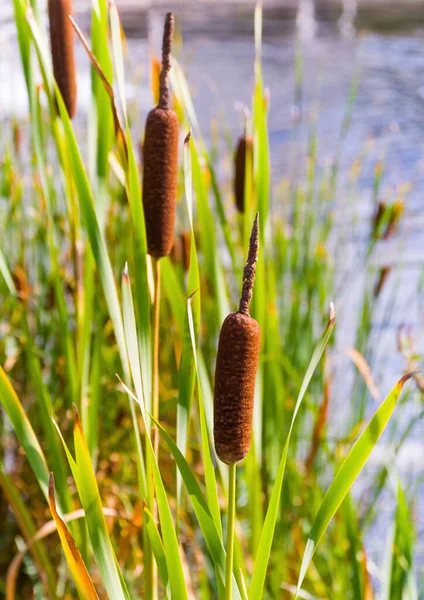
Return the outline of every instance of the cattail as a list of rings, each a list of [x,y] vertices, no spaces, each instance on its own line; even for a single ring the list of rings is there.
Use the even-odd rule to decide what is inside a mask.
[[[216,453],[223,462],[230,464],[239,461],[245,457],[250,447],[252,422],[254,404],[255,382],[260,350],[260,327],[256,320],[249,316],[249,304],[252,296],[258,251],[258,214],[256,216],[251,235],[247,262],[244,270],[242,294],[238,311],[228,315],[222,326],[219,339],[215,377],[214,406],[214,437]]]
[[[378,239],[379,235],[380,235],[381,223],[387,209],[386,203],[384,201],[380,200],[373,218],[373,235],[374,239]]]
[[[22,130],[20,124],[14,121],[13,126],[13,141],[14,149],[17,156],[21,153],[22,145]]]
[[[392,237],[396,232],[401,218],[404,211],[404,204],[402,200],[398,200],[393,203],[388,221],[387,228],[383,235],[383,239],[388,239]]]
[[[189,270],[190,262],[191,240],[191,231],[182,231],[179,236],[175,237],[173,245],[171,250],[170,257],[172,262],[176,264],[181,264],[186,272]]]
[[[246,159],[251,159],[253,155],[253,141],[251,137],[244,135],[239,139],[234,158],[235,167],[234,182],[234,191],[235,201],[238,211],[242,213],[244,212],[245,204],[245,188],[246,166]]]
[[[74,117],[76,109],[76,94],[77,90],[74,53],[74,34],[72,25],[69,16],[72,15],[72,0],[48,0],[48,10],[50,26],[50,36],[54,75],[62,96],[70,118]]]
[[[391,271],[391,266],[387,266],[380,269],[379,278],[376,285],[374,289],[374,298],[378,298],[380,294],[385,283],[389,276]]]
[[[180,235],[181,242],[182,248],[182,262],[185,271],[188,271],[190,266],[191,239],[191,231],[183,231]]]
[[[146,123],[143,153],[143,202],[145,217],[148,253],[156,258],[167,256],[172,249],[174,234],[178,169],[178,153],[179,125],[176,113],[169,108],[169,99],[168,76],[171,66],[171,54],[174,18],[172,13],[167,13],[165,22],[162,51],[162,69],[160,75],[160,92],[158,105],[149,113]]]

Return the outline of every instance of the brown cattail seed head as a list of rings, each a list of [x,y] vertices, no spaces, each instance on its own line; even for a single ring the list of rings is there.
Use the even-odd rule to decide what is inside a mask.
[[[380,233],[381,223],[387,208],[385,202],[380,200],[373,218],[373,235],[374,239],[378,239],[378,237]]]
[[[385,283],[389,276],[391,271],[391,267],[390,266],[386,266],[381,269],[379,274],[379,278],[375,287],[374,292],[374,298],[378,298],[382,290]]]
[[[183,231],[180,236],[182,244],[182,261],[185,271],[188,271],[190,266],[191,241],[191,231]]]
[[[219,339],[215,377],[214,404],[214,437],[216,453],[223,462],[230,464],[242,460],[246,455],[250,447],[256,375],[258,365],[260,348],[260,327],[256,320],[250,317],[248,310],[253,288],[258,248],[258,215],[256,217],[251,236],[248,258],[244,273],[242,297],[239,311],[228,315],[222,326]]]
[[[171,251],[173,244],[178,173],[178,152],[179,124],[177,116],[168,106],[169,99],[168,80],[168,74],[171,66],[170,62],[173,30],[173,14],[168,12],[165,23],[162,53],[162,70],[160,76],[160,96],[158,106],[151,111],[147,117],[143,153],[144,168],[143,173],[143,202],[145,217],[148,253],[157,258],[168,255]]]
[[[69,16],[73,14],[72,7],[72,0],[48,0],[48,10],[50,26],[50,36],[52,57],[54,74],[56,81],[61,93],[70,118],[74,117],[76,109],[76,94],[77,90],[74,53],[74,31]]]
[[[191,240],[191,231],[182,231],[180,235],[174,238],[174,241],[170,255],[171,261],[176,264],[181,264],[186,272],[189,270],[190,262]]]
[[[242,213],[244,212],[245,204],[245,187],[246,165],[246,159],[248,158],[252,159],[253,155],[253,139],[244,135],[240,139],[237,146],[234,158],[235,167],[234,180],[234,191],[235,201],[238,211]]]

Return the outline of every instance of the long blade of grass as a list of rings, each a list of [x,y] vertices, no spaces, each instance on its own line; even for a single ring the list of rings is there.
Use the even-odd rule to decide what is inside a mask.
[[[0,272],[11,295],[16,297],[16,289],[4,254],[0,248]]]
[[[46,57],[45,50],[38,26],[33,17],[29,14],[28,21],[36,49],[44,82],[45,89],[50,98],[51,104],[54,90],[63,125],[65,138],[74,176],[74,180],[80,204],[80,208],[98,270],[110,316],[112,321],[123,368],[128,379],[129,373],[128,360],[126,350],[124,330],[113,272],[104,237],[99,225],[92,192],[68,113],[58,88],[54,81],[50,63]]]
[[[331,310],[330,319],[315,348],[304,378],[296,403],[288,435],[284,446],[270,500],[256,555],[256,560],[248,595],[249,600],[255,600],[262,597],[264,583],[272,545],[282,487],[287,459],[288,450],[293,429],[301,404],[313,375],[330,338],[335,322],[335,314],[333,305],[331,305]]]
[[[67,526],[58,513],[56,508],[54,486],[54,480],[53,473],[51,473],[49,484],[49,504],[52,515],[57,527],[58,532],[67,562],[80,598],[83,600],[99,600],[93,584],[78,548]]]
[[[110,15],[112,39],[112,50],[120,98],[124,116],[128,161],[126,173],[126,190],[131,212],[133,231],[133,252],[135,280],[135,308],[137,320],[139,345],[139,352],[141,363],[141,371],[146,409],[150,411],[152,382],[151,329],[150,309],[151,303],[148,281],[147,264],[147,247],[144,216],[138,169],[130,130],[130,126],[127,113],[123,56],[121,37],[121,26],[119,17],[115,4],[110,2]]]
[[[222,584],[225,584],[225,550],[222,541],[215,524],[211,511],[198,483],[184,456],[162,425],[156,423],[175,460],[187,490],[194,511],[198,520],[207,546]],[[233,593],[233,598],[241,598],[236,584]]]
[[[416,587],[413,584],[414,573],[413,572],[413,525],[406,498],[400,482],[398,480],[397,501],[397,507],[395,515],[395,524],[392,544],[390,549],[391,553],[387,579],[383,583],[383,587],[382,600],[389,600],[397,598],[408,598],[408,587],[412,590]]]
[[[80,420],[76,412],[74,430],[75,460],[67,446],[56,423],[56,427],[63,444],[72,472],[86,517],[86,521],[95,558],[102,576],[102,580],[109,597],[118,600],[131,600],[121,572],[109,537],[98,487],[95,475],[92,466],[90,454],[84,436]]]
[[[56,478],[60,486],[59,494],[60,504],[64,512],[70,512],[72,505],[71,498],[67,484],[68,469],[66,463],[66,459],[52,423],[53,411],[52,401],[46,385],[43,380],[40,361],[37,356],[33,338],[30,332],[26,314],[23,317],[23,327],[26,337],[26,357],[28,370],[37,400],[39,413],[41,418],[41,423],[47,445],[46,452],[49,464],[56,474]]]
[[[384,430],[393,412],[404,385],[414,374],[408,374],[401,378],[380,406],[367,426],[352,448],[343,462],[326,494],[320,507],[309,535],[304,554],[300,571],[298,585],[299,590],[317,547],[334,515],[362,469]]]
[[[36,478],[46,499],[48,499],[48,492],[49,474],[45,457],[35,433],[21,404],[3,368],[0,365],[0,401],[4,408],[11,422],[20,444],[24,450]]]
[[[163,540],[166,551],[166,557],[172,592],[172,597],[179,598],[182,600],[188,600],[188,594],[182,562],[179,550],[178,541],[166,493],[158,465],[154,457],[153,448],[148,437],[154,476],[155,486]]]
[[[41,114],[41,105],[39,95],[33,79],[31,56],[32,25],[37,27],[39,48],[45,53],[45,41],[38,28],[32,9],[28,7],[20,0],[15,0],[14,4],[16,21],[18,29],[18,37],[28,94],[31,120],[32,141],[34,146],[43,194],[46,202],[46,233],[51,263],[51,274],[62,332],[61,341],[66,360],[65,362],[68,379],[70,401],[77,400],[77,388],[76,377],[77,373],[75,355],[70,330],[68,326],[69,321],[68,314],[58,260],[58,252],[54,238],[53,197],[54,193],[48,171],[45,152],[45,142]],[[50,89],[47,93],[52,114],[54,114],[55,109],[51,100]],[[46,59],[47,68],[51,71],[50,62]]]
[[[184,455],[186,454],[190,414],[194,392],[196,373],[187,312],[183,333],[183,344],[179,372],[179,388],[177,408],[177,445]],[[199,333],[200,317],[200,281],[195,238],[193,224],[193,202],[191,156],[190,151],[190,133],[184,143],[184,171],[186,204],[190,226],[190,261],[188,277],[188,293],[192,298],[191,302],[193,323],[193,333],[196,339]],[[180,501],[182,480],[179,470],[177,470],[177,511]]]
[[[147,460],[151,461],[156,492],[156,496],[162,533],[163,542],[166,549],[166,558],[172,593],[172,597],[181,598],[181,600],[188,600],[188,594],[185,579],[182,561],[179,550],[178,540],[166,492],[158,465],[154,454],[152,442],[150,436],[146,436]],[[141,407],[141,413],[146,427],[147,417],[154,422],[161,429],[160,424],[154,421],[152,415],[148,415],[145,410]],[[121,380],[121,384],[126,393],[138,402],[137,398],[125,384]]]
[[[140,405],[144,411],[145,404],[140,367],[140,362],[133,302],[130,281],[126,264],[122,276],[122,293],[123,317],[126,340],[130,366],[134,384]],[[141,438],[137,420],[134,402],[130,396],[130,407],[133,423],[134,434],[136,439],[137,457],[137,468],[140,490],[142,498],[145,498],[147,493],[147,484],[144,459]]]
[[[151,545],[158,568],[158,571],[164,587],[166,597],[171,599],[171,590],[164,546],[158,530],[155,523],[153,516],[146,506],[143,508],[144,520],[144,524],[147,530]]]
[[[90,156],[90,174],[95,189],[96,209],[101,229],[103,229],[106,214],[107,196],[107,179],[109,167],[108,159],[113,140],[113,124],[112,109],[104,83],[93,65],[91,75],[91,88],[92,92],[88,124]],[[92,0],[91,33],[92,51],[102,71],[108,82],[112,83],[112,63],[109,49],[108,4],[106,0]]]

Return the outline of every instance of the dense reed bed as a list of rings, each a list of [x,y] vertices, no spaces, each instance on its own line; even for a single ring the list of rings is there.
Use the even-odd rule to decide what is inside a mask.
[[[119,14],[113,2],[93,1],[90,36],[79,29],[67,0],[49,0],[50,38],[35,2],[12,1],[29,104],[29,139],[23,138],[18,123],[4,130],[1,162],[0,329],[0,595],[7,598],[220,599],[298,598],[313,599],[417,599],[424,593],[415,564],[415,526],[413,497],[402,484],[393,461],[375,466],[365,488],[352,488],[391,419],[384,441],[396,456],[418,419],[397,420],[395,409],[414,403],[424,387],[419,376],[404,375],[398,382],[387,372],[393,387],[383,399],[371,369],[374,350],[373,319],[392,273],[390,264],[373,267],[373,251],[387,239],[397,239],[405,193],[380,201],[381,166],[373,179],[375,215],[370,221],[366,253],[355,266],[366,274],[358,315],[348,315],[355,327],[356,344],[349,352],[357,370],[353,384],[343,386],[344,398],[334,399],[332,381],[346,375],[337,371],[339,348],[333,342],[339,289],[334,266],[344,250],[334,223],[338,208],[335,197],[345,197],[344,216],[354,222],[352,192],[360,158],[345,190],[338,186],[339,156],[348,133],[357,84],[353,83],[334,163],[319,172],[316,128],[312,125],[303,178],[282,184],[271,176],[266,92],[261,67],[262,4],[255,10],[255,85],[244,129],[226,155],[219,155],[204,142],[184,71],[171,54],[174,15],[165,15],[161,66],[154,60],[151,85],[153,107],[143,131],[134,131],[126,96],[127,69]],[[89,118],[79,114],[73,44],[83,45],[93,68]],[[385,550],[377,558],[366,553],[365,539],[373,534],[381,497],[394,508],[383,533]],[[418,364],[406,335],[398,339],[410,372]],[[332,412],[342,407],[338,430],[330,427]],[[301,79],[297,77],[296,98],[301,97]],[[232,164],[221,180],[222,164]],[[137,153],[142,139],[142,165]],[[20,152],[25,141],[28,159]]]

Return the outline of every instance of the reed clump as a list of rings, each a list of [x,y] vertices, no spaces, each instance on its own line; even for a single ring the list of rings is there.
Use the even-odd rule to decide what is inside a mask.
[[[173,13],[167,13],[165,23],[162,50],[162,67],[160,75],[160,84],[159,103],[148,115],[146,123],[143,153],[143,202],[145,218],[148,253],[157,259],[170,254],[173,245],[178,175],[178,154],[179,124],[177,115],[169,106],[169,97],[168,76],[171,66],[171,56],[174,21]]]
[[[235,167],[234,172],[234,196],[236,205],[239,212],[243,213],[245,209],[245,191],[246,165],[247,159],[253,159],[253,138],[245,134],[239,139],[234,156],[234,163]]]
[[[73,16],[72,0],[48,0],[48,11],[50,27],[50,41],[54,75],[70,118],[74,118],[76,111],[77,86],[76,79],[76,73],[74,53],[74,31],[69,16]]]
[[[248,257],[243,276],[243,287],[238,311],[228,315],[222,326],[219,339],[215,377],[214,406],[214,437],[216,453],[222,462],[229,464],[236,463],[245,457],[250,447],[256,376],[259,358],[261,333],[259,323],[249,315],[249,304],[252,296],[257,262],[259,234],[258,227],[258,214],[256,216],[251,235]]]

